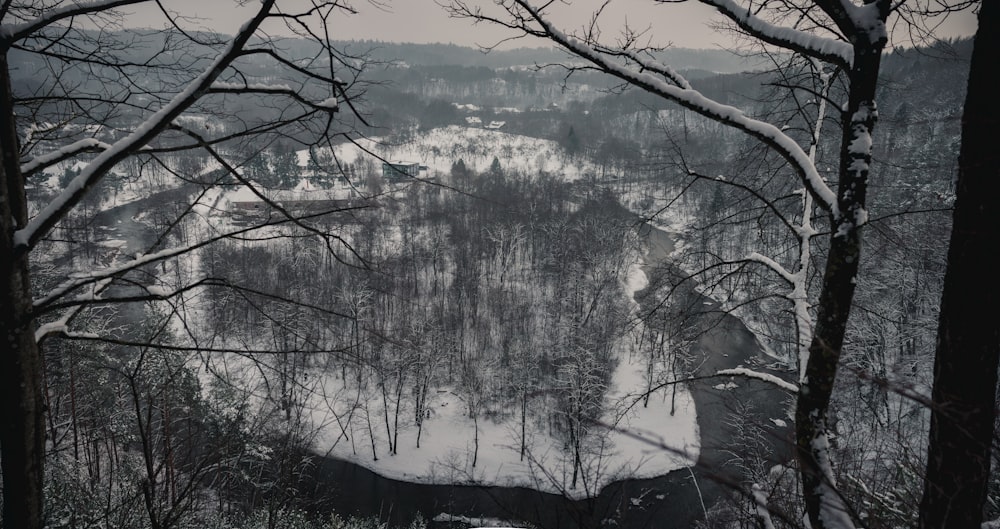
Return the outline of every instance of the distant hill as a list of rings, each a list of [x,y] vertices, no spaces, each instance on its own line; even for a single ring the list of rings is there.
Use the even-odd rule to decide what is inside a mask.
[[[368,51],[371,59],[382,61],[393,61],[415,66],[442,66],[449,65],[478,66],[492,68],[504,68],[561,62],[567,59],[567,53],[554,48],[520,48],[509,50],[496,50],[485,52],[477,48],[450,44],[425,44],[372,41],[344,41],[337,45],[357,53]],[[765,61],[754,61],[724,50],[673,48],[663,51],[660,59],[681,70],[702,70],[715,73],[733,73],[759,69]]]

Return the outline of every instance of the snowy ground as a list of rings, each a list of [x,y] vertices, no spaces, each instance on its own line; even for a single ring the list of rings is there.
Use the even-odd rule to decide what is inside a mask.
[[[411,141],[404,143],[393,143],[387,140],[376,138],[360,141],[356,144],[344,144],[337,148],[336,155],[343,163],[353,163],[365,157],[381,163],[376,157],[389,161],[415,161],[427,166],[430,172],[449,173],[453,163],[461,159],[469,170],[482,172],[488,170],[495,156],[504,170],[518,170],[528,174],[543,172],[558,174],[569,180],[575,180],[586,174],[594,171],[594,165],[581,157],[570,157],[553,141],[506,133],[498,130],[471,127],[449,126],[416,133]]]
[[[638,355],[631,355],[630,337],[625,337],[617,349],[621,363],[613,376],[613,390],[606,400],[605,424],[618,423],[615,429],[602,431],[591,444],[604,443],[584,464],[584,472],[575,489],[571,487],[572,461],[561,443],[529,423],[529,458],[520,459],[520,425],[518,416],[502,423],[480,418],[478,422],[480,444],[476,464],[472,466],[476,427],[460,397],[445,388],[438,389],[429,406],[435,413],[424,423],[420,449],[416,448],[417,427],[412,424],[400,430],[397,456],[386,453],[387,442],[381,407],[370,411],[378,459],[373,459],[372,442],[363,410],[356,410],[349,422],[345,422],[354,403],[351,391],[345,391],[336,379],[326,380],[325,395],[346,395],[332,402],[321,400],[313,403],[315,423],[325,425],[317,440],[315,448],[332,456],[352,461],[386,477],[405,481],[429,483],[471,483],[506,486],[524,486],[574,497],[595,496],[603,486],[626,477],[643,478],[658,476],[693,464],[699,453],[696,413],[689,392],[678,390],[675,415],[670,416],[670,389],[659,390],[650,398],[648,408],[641,405],[640,394],[644,386],[644,367]],[[645,286],[646,278],[639,266],[632,266],[629,278],[629,294]],[[330,413],[331,403],[339,420]]]

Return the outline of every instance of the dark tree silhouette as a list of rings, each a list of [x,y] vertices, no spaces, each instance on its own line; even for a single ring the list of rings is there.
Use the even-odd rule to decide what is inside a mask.
[[[941,303],[935,360],[927,470],[919,520],[920,527],[926,529],[979,529],[982,524],[992,457],[998,362],[1000,358],[1000,327],[996,325],[1000,283],[991,280],[995,266],[995,249],[1000,237],[1000,211],[995,198],[1000,195],[1000,154],[996,147],[995,132],[1000,125],[1000,102],[996,98],[992,71],[1000,61],[1000,6],[996,1],[988,0],[982,3],[971,63],[962,124],[962,136],[951,237]]]
[[[184,253],[211,240],[188,244],[103,271],[86,270],[86,277],[66,283],[40,301],[34,296],[30,258],[69,214],[100,190],[98,186],[114,167],[141,156],[156,160],[182,151],[201,150],[223,168],[208,185],[242,182],[232,143],[270,143],[279,135],[330,139],[335,110],[346,100],[345,85],[356,77],[358,63],[346,61],[332,45],[324,26],[332,18],[352,11],[339,1],[312,2],[304,8],[273,0],[261,1],[235,35],[228,37],[184,30],[184,19],[153,0],[99,0],[85,1],[0,1],[0,172],[0,334],[4,351],[0,358],[0,443],[3,475],[3,525],[29,529],[43,527],[43,470],[45,442],[40,340],[49,335],[72,336],[73,309],[96,301],[79,293],[110,279]],[[62,191],[30,216],[26,190],[30,178],[59,162],[79,161],[84,168],[67,182]],[[246,120],[220,131],[207,126],[194,129],[182,118],[192,110],[225,122],[219,106],[221,99],[249,101],[260,120]],[[147,38],[121,30],[122,13],[116,9],[145,4],[162,13],[167,30],[145,32]],[[302,62],[260,28],[267,24],[281,24],[313,45]],[[272,74],[281,71],[289,83],[257,83],[255,64],[270,63]],[[169,298],[176,293],[147,293],[130,297],[134,300]],[[71,134],[96,128],[115,130],[106,136]],[[12,58],[43,67],[13,69]],[[59,323],[41,330],[40,322]],[[100,29],[87,31],[85,21]]]

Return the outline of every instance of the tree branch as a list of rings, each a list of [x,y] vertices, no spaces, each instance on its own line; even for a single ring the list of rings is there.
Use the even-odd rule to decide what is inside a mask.
[[[241,49],[250,40],[276,0],[266,0],[254,17],[245,23],[226,49],[195,79],[166,105],[126,137],[116,142],[102,153],[81,172],[60,195],[53,200],[21,229],[14,233],[15,249],[15,256],[23,254],[35,246],[100,180],[109,170],[135,150],[145,145],[164,129],[186,109],[199,100],[225,68],[239,55]]]

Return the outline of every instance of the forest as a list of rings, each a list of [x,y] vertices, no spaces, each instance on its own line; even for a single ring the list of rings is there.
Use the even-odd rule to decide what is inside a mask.
[[[129,30],[113,2],[3,2],[0,102],[11,119],[1,130],[5,333],[9,354],[2,367],[2,527],[242,528],[521,527],[875,528],[994,527],[1000,517],[1000,478],[996,471],[996,332],[990,333],[996,287],[968,285],[989,267],[958,235],[996,237],[993,208],[968,202],[994,189],[976,180],[1000,165],[969,160],[990,149],[969,109],[988,122],[998,112],[971,80],[996,43],[986,37],[924,40],[897,47],[824,1],[793,3],[822,24],[773,29],[787,20],[774,13],[748,14],[728,0],[706,0],[730,19],[733,29],[771,45],[734,53],[646,46],[627,28],[614,46],[597,31],[564,33],[550,24],[548,6],[524,0],[497,1],[490,15],[461,0],[440,3],[453,16],[547,39],[553,47],[482,51],[453,45],[337,41],[318,29],[335,17],[359,16],[339,0],[302,9],[264,0],[235,35],[214,34],[164,10],[167,30]],[[930,11],[900,3],[877,16],[915,21]],[[262,27],[283,23],[293,36],[277,37]],[[984,29],[998,16],[976,3]],[[392,163],[419,167],[416,175],[394,171]]]

